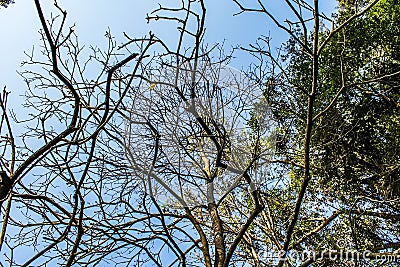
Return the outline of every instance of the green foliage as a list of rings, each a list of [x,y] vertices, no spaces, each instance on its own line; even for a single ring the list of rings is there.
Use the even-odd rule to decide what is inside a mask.
[[[355,206],[361,210],[372,209],[390,214],[399,214],[400,206],[391,201],[400,197],[400,6],[396,0],[382,0],[368,12],[355,20],[333,36],[320,54],[317,94],[313,112],[314,121],[310,151],[312,180],[309,188],[308,199],[304,203],[303,213],[304,219],[299,221],[297,231],[294,236],[299,238],[316,227],[315,223],[307,219],[326,215],[326,210],[317,210],[323,203],[328,207],[341,207],[344,214],[350,214]],[[303,152],[303,141],[307,111],[307,98],[311,88],[312,72],[312,60],[292,38],[287,42],[282,60],[285,65],[286,79],[279,74],[270,79],[277,85],[272,88],[266,87],[266,94],[273,113],[279,125],[279,131],[285,133],[281,149],[287,159],[301,163]],[[398,237],[399,221],[388,222],[378,216],[367,216],[360,214],[349,218],[343,215],[338,222],[304,243],[308,245],[332,247],[341,238],[345,238],[354,247],[373,250],[380,247],[384,247]],[[341,1],[342,5],[337,18],[338,25],[368,3],[364,1],[353,2]],[[287,171],[292,184],[286,190],[298,189],[303,177],[297,168]],[[327,39],[328,33],[320,32],[321,42]]]
[[[321,56],[321,71],[322,81],[329,79],[329,82],[322,82],[321,87],[322,96],[320,103],[329,102],[324,98],[330,99],[340,88],[344,87],[343,93],[339,96],[335,104],[316,124],[314,143],[320,160],[318,174],[326,180],[333,180],[342,186],[351,186],[361,194],[371,194],[378,198],[394,196],[399,193],[392,190],[400,185],[394,183],[399,177],[399,138],[400,127],[399,120],[400,116],[399,105],[400,96],[398,88],[399,80],[400,62],[399,54],[400,42],[399,14],[400,6],[394,1],[381,1],[379,5],[372,9],[366,16],[359,19],[347,27],[336,36]]]

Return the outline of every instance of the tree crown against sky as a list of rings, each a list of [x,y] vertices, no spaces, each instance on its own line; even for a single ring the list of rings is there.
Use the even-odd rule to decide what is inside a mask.
[[[399,4],[393,0],[341,2],[336,15],[328,16],[320,11],[320,1],[279,1],[285,12],[277,13],[275,6],[263,1],[250,2],[234,0],[236,17],[247,16],[287,34],[288,41],[276,49],[271,40],[276,32],[244,43],[232,51],[223,45],[206,43],[207,19],[213,5],[205,1],[185,1],[160,5],[146,17],[150,24],[174,25],[177,41],[170,42],[166,34],[151,32],[143,37],[124,33],[125,42],[120,43],[107,31],[107,49],[81,45],[74,27],[70,27],[61,2],[54,4],[52,15],[41,1],[35,0],[42,45],[27,55],[21,74],[26,84],[24,109],[29,111],[22,120],[11,111],[13,95],[5,88],[1,95],[1,130],[2,146],[0,193],[2,202],[1,263],[11,266],[53,265],[100,266],[112,265],[125,266],[323,266],[357,264],[382,267],[382,256],[396,256],[399,248],[399,87],[398,51],[400,33],[398,19]],[[246,53],[251,64],[240,70],[231,67],[237,53]],[[339,253],[357,250],[361,257],[339,258]]]

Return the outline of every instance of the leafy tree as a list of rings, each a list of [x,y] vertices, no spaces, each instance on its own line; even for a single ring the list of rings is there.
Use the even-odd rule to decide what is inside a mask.
[[[400,66],[398,49],[400,45],[399,39],[400,33],[398,13],[400,6],[396,1],[380,1],[376,6],[336,36],[335,45],[327,52],[331,54],[341,55],[334,66],[326,70],[327,77],[331,69],[342,69],[335,78],[344,91],[337,98],[335,105],[326,115],[334,119],[328,123],[321,120],[321,124],[316,127],[316,140],[315,144],[319,151],[316,173],[327,186],[325,190],[337,195],[340,201],[349,208],[355,205],[362,210],[376,210],[382,212],[363,216],[362,214],[355,216],[353,223],[353,241],[356,247],[373,250],[386,247],[395,249],[397,241],[396,233],[399,226],[396,219],[384,220],[387,214],[397,215],[400,209],[398,204],[400,168],[399,161],[400,103],[398,86]],[[339,19],[346,19],[351,11],[345,9],[341,11]],[[330,72],[330,81],[334,79]]]
[[[345,249],[362,249],[377,252],[386,250],[390,251],[398,249],[399,179],[399,126],[399,92],[398,88],[399,74],[399,20],[398,13],[400,6],[396,1],[380,1],[361,16],[359,9],[368,7],[367,3],[361,3],[357,6],[346,3],[339,11],[336,21],[339,25],[352,21],[333,34],[329,29],[322,29],[318,41],[325,45],[318,56],[318,85],[313,108],[313,124],[310,141],[310,170],[312,178],[308,187],[307,199],[302,203],[305,207],[302,215],[308,219],[328,213],[330,209],[337,210],[321,224],[327,228],[305,240],[302,231],[313,232],[315,225],[302,220],[298,222],[298,230],[293,235],[302,242],[295,243],[303,249],[310,246],[317,250],[323,248],[339,249],[334,244],[346,244]],[[282,71],[276,75],[268,76],[266,94],[283,133],[281,150],[286,158],[303,162],[299,155],[299,150],[304,154],[304,149],[299,142],[306,132],[305,123],[309,114],[307,102],[309,96],[315,58],[310,58],[297,40],[306,38],[304,33],[299,27],[284,48],[284,52],[280,59]],[[290,182],[294,185],[301,183],[300,168],[295,167],[290,170]],[[293,191],[293,187],[286,187],[282,192]],[[309,37],[309,43],[314,41],[313,37]],[[325,208],[311,208],[324,205]]]

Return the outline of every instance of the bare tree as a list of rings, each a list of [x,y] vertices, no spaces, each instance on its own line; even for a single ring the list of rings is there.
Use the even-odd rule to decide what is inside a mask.
[[[114,195],[114,205],[124,203],[125,218],[132,214],[144,214],[144,220],[133,219],[127,230],[133,232],[141,228],[145,243],[142,247],[147,247],[152,255],[162,255],[168,248],[171,260],[149,258],[154,264],[162,266],[201,264],[207,266],[226,266],[247,261],[253,264],[258,256],[255,250],[252,256],[242,255],[238,248],[256,217],[263,209],[259,188],[259,178],[266,175],[273,149],[274,136],[273,127],[268,118],[268,109],[264,103],[260,84],[241,72],[228,67],[230,55],[226,56],[219,46],[209,48],[203,44],[205,8],[204,3],[188,2],[177,8],[160,7],[148,19],[177,20],[181,25],[180,38],[175,51],[164,44],[165,52],[154,57],[149,64],[143,67],[142,80],[129,95],[130,101],[120,113],[121,117],[114,126],[116,146],[104,146],[112,149],[107,155],[106,173],[120,183],[120,187],[132,189]],[[139,192],[143,199],[141,204],[131,204],[133,192]],[[122,174],[116,176],[114,162],[125,162],[125,166],[119,165]],[[192,18],[196,22],[194,30],[185,26]],[[132,245],[137,235],[132,234]],[[178,17],[179,12],[185,14],[183,18]],[[126,223],[114,227],[127,227]],[[197,14],[192,10],[201,10]]]
[[[68,266],[75,264],[93,264],[110,261],[125,265],[148,262],[160,266],[168,264],[188,265],[201,262],[207,266],[228,266],[233,259],[237,247],[253,221],[263,208],[258,189],[257,174],[265,170],[270,153],[273,133],[263,114],[255,112],[255,105],[263,109],[260,86],[240,72],[228,67],[230,55],[225,57],[220,47],[207,48],[203,42],[206,7],[203,2],[183,2],[180,8],[159,7],[148,19],[175,20],[180,26],[180,35],[176,48],[172,49],[152,35],[139,39],[128,38],[127,43],[117,47],[109,34],[109,49],[105,53],[94,47],[88,60],[81,61],[85,52],[79,45],[72,28],[65,34],[63,30],[66,14],[59,6],[55,5],[60,14],[48,23],[45,19],[39,1],[35,1],[42,27],[43,51],[44,58],[38,60],[32,54],[24,64],[33,67],[22,74],[28,84],[27,106],[35,111],[26,124],[29,130],[21,136],[25,145],[20,149],[14,144],[10,125],[8,143],[4,147],[4,155],[10,155],[9,163],[4,163],[3,196],[9,195],[4,219],[2,241],[8,224],[10,234],[6,241],[9,251],[17,254],[19,248],[34,245],[33,255],[21,265],[64,263]],[[29,148],[29,139],[39,137],[45,142],[39,149]],[[229,205],[234,205],[234,194],[245,203],[237,209],[230,211]],[[3,110],[6,126],[10,124],[6,106],[7,93],[4,93]],[[22,216],[10,209],[11,202],[25,210]],[[90,76],[89,71],[95,68],[101,70],[97,76]],[[11,265],[18,264],[11,256],[6,259]],[[125,50],[129,52],[125,59],[119,60]],[[187,26],[192,20],[196,23],[194,29]],[[157,50],[149,50],[153,44],[158,44]],[[165,252],[169,255],[167,260],[161,257]],[[158,51],[154,56],[148,56],[151,51]],[[138,53],[130,53],[133,47]]]
[[[111,35],[107,36],[109,42],[107,52],[94,47],[88,56],[79,44],[73,28],[65,29],[66,13],[55,2],[55,10],[59,14],[47,21],[39,0],[35,3],[42,28],[40,32],[43,43],[41,55],[27,54],[28,60],[22,64],[30,68],[22,74],[27,86],[25,109],[30,111],[27,119],[20,121],[14,117],[14,123],[7,107],[10,93],[4,88],[0,101],[2,113],[1,117],[2,145],[0,198],[8,203],[3,211],[3,218],[0,246],[6,245],[9,253],[4,256],[11,266],[18,265],[24,260],[23,266],[28,266],[35,262],[40,265],[61,263],[70,266],[79,261],[82,243],[91,242],[85,239],[87,220],[96,212],[90,202],[90,184],[99,178],[91,172],[96,162],[96,144],[106,126],[117,111],[121,107],[122,101],[140,69],[140,65],[154,42],[153,37],[135,41],[136,46],[133,53],[126,50],[118,50],[116,44]],[[32,247],[31,254],[20,256],[20,247],[25,248]],[[123,77],[119,74],[123,68],[129,69],[128,76]],[[14,127],[25,130],[16,134]],[[92,69],[97,70],[97,74],[93,75]],[[17,255],[18,262],[13,259]],[[10,233],[7,237],[6,230]]]

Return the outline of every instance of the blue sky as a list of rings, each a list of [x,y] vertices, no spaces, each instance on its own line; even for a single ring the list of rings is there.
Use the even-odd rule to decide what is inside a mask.
[[[159,1],[144,0],[140,1],[128,0],[118,0],[113,2],[102,0],[87,0],[83,1],[73,0],[59,0],[59,5],[68,11],[68,25],[74,25],[81,44],[106,47],[106,40],[103,36],[109,27],[113,35],[122,43],[123,32],[127,32],[131,36],[141,37],[151,30],[164,39],[171,41],[177,36],[176,24],[171,23],[155,22],[147,24],[145,18],[147,13],[154,9]],[[38,31],[40,27],[33,0],[16,0],[15,4],[11,5],[6,9],[0,9],[0,34],[1,38],[0,45],[0,87],[2,88],[6,85],[8,89],[12,91],[12,102],[15,109],[21,102],[17,100],[19,95],[23,94],[26,87],[22,79],[16,71],[23,71],[20,67],[21,62],[26,59],[24,51],[29,53],[34,46],[37,54],[40,44]],[[246,45],[253,42],[259,35],[268,35],[272,37],[273,43],[276,47],[287,38],[286,34],[276,28],[271,21],[264,16],[253,13],[242,14],[234,17],[233,14],[239,11],[238,7],[230,0],[206,0],[207,10],[207,22],[206,41],[211,44],[224,41],[227,48],[238,45]],[[283,20],[288,17],[287,9],[283,8],[278,1],[265,1],[274,13]],[[328,14],[334,12],[335,0],[325,0],[320,3],[322,9]],[[239,67],[247,64],[250,60],[242,53],[238,53],[238,59],[232,63]],[[42,5],[48,15],[53,1],[49,0],[41,0]],[[171,7],[181,1],[163,1],[169,2]],[[250,5],[256,1],[245,1]]]

